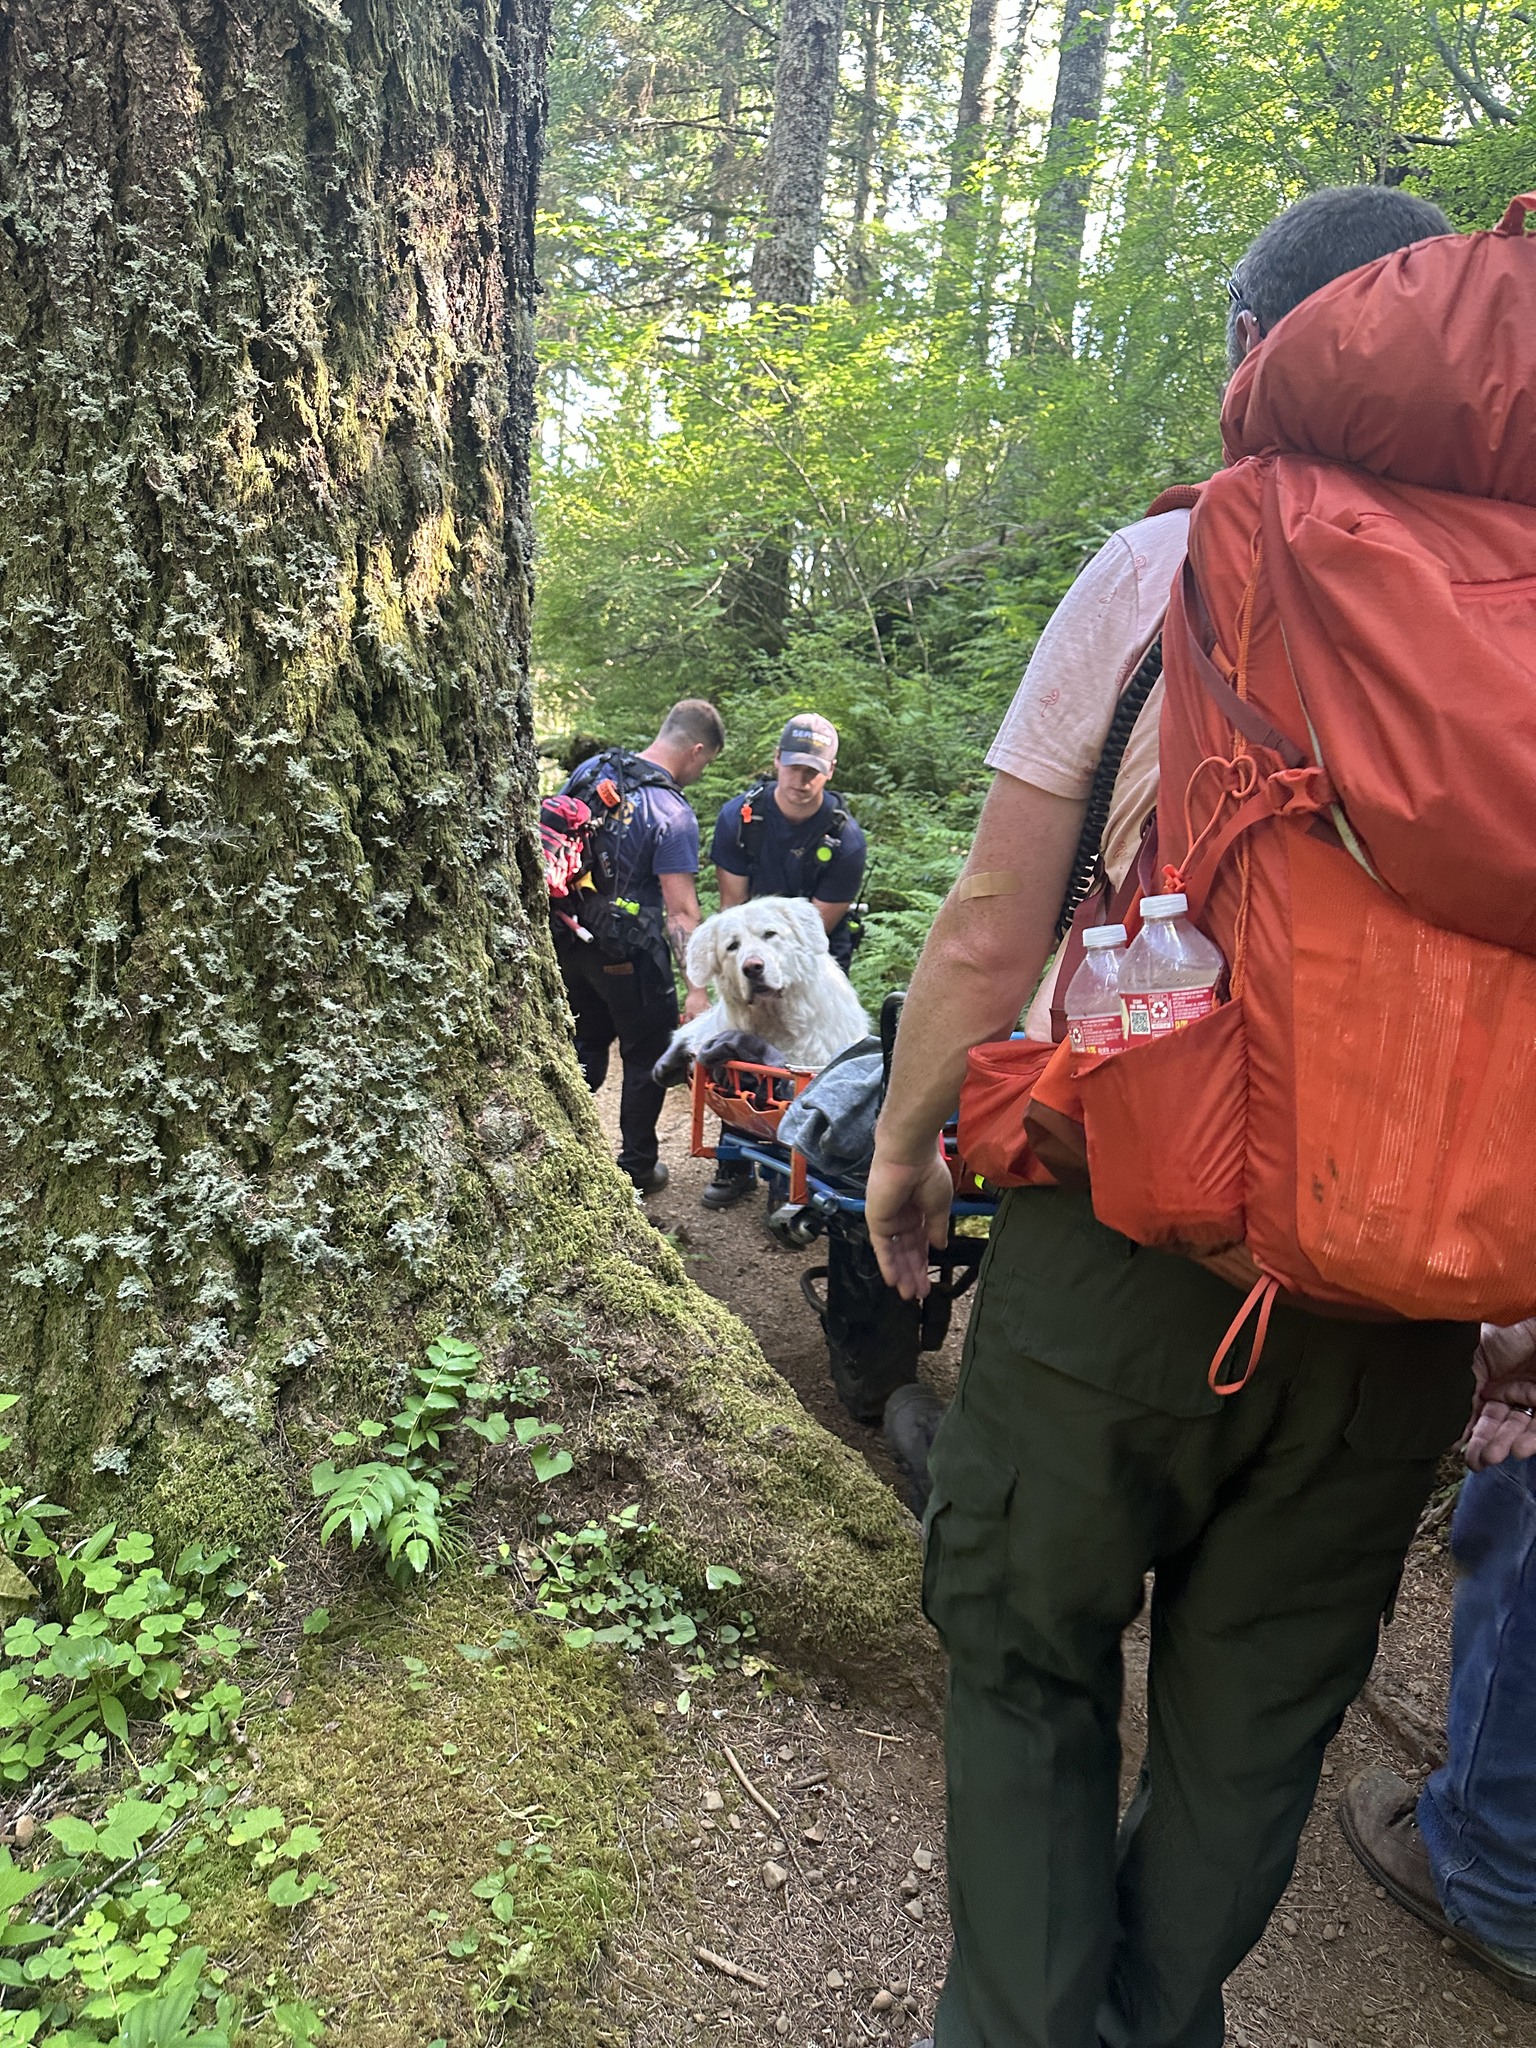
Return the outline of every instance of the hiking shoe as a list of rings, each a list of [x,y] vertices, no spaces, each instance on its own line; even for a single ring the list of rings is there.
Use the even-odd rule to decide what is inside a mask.
[[[755,1169],[749,1160],[718,1161],[715,1175],[700,1194],[700,1206],[716,1211],[725,1209],[753,1193],[756,1185]]]
[[[664,1162],[658,1161],[649,1169],[643,1173],[630,1176],[637,1193],[643,1197],[659,1193],[667,1187],[670,1177],[668,1168]]]
[[[1374,1880],[1439,1936],[1452,1940],[1475,1966],[1515,1997],[1536,2004],[1536,1963],[1481,1942],[1472,1932],[1448,1921],[1436,1893],[1428,1853],[1416,1821],[1417,1795],[1396,1773],[1378,1765],[1356,1775],[1347,1786],[1337,1808],[1341,1828],[1351,1849]]]

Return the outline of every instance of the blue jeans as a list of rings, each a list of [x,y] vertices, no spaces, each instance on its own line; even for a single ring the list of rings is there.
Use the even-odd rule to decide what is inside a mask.
[[[1417,1812],[1441,1903],[1449,1921],[1528,1966],[1536,1967],[1536,1619],[1536,1460],[1511,1461],[1467,1477],[1453,1524],[1452,1549],[1460,1575],[1455,1600],[1447,1763],[1429,1780]]]

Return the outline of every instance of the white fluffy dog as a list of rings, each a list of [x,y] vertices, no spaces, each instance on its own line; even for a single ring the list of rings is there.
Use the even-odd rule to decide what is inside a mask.
[[[870,1033],[870,1022],[844,972],[830,957],[826,931],[819,912],[809,900],[768,896],[721,911],[705,920],[692,936],[687,953],[687,977],[696,986],[713,985],[716,999],[709,1011],[679,1029],[656,1071],[658,1080],[681,1078],[689,1057],[723,1034],[748,1034],[769,1042],[789,1067],[819,1069],[844,1048]]]

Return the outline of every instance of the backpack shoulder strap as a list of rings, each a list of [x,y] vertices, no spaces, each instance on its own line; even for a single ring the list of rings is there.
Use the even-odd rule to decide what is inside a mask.
[[[766,805],[771,802],[774,783],[769,779],[756,784],[744,795],[738,816],[736,840],[737,850],[747,865],[749,877],[753,872],[760,856],[766,829]]]
[[[1168,487],[1157,496],[1148,507],[1143,517],[1149,518],[1177,510],[1189,510],[1194,508],[1204,488],[1204,484],[1182,484]]]
[[[680,787],[669,770],[636,754],[625,753],[621,757],[624,789],[629,790],[660,786],[681,795]]]

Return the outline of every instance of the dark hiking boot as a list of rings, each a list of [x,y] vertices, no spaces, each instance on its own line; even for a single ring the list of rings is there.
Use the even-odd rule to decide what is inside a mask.
[[[1481,1942],[1473,1933],[1448,1921],[1435,1890],[1428,1852],[1417,1825],[1417,1796],[1398,1775],[1379,1765],[1356,1775],[1347,1786],[1338,1805],[1339,1823],[1349,1845],[1368,1873],[1404,1907],[1440,1936],[1452,1940],[1473,1965],[1518,1999],[1536,2003],[1536,1964]]]
[[[700,1194],[700,1205],[710,1210],[724,1210],[753,1193],[756,1183],[755,1167],[748,1160],[726,1160],[717,1162],[715,1175]]]
[[[883,1436],[903,1481],[903,1494],[912,1511],[921,1518],[931,1490],[927,1458],[946,1407],[920,1382],[912,1382],[895,1388],[886,1403],[883,1416]]]
[[[657,1161],[650,1169],[638,1174],[632,1173],[630,1177],[637,1192],[643,1197],[659,1193],[667,1187],[670,1177],[668,1168],[664,1162]]]

